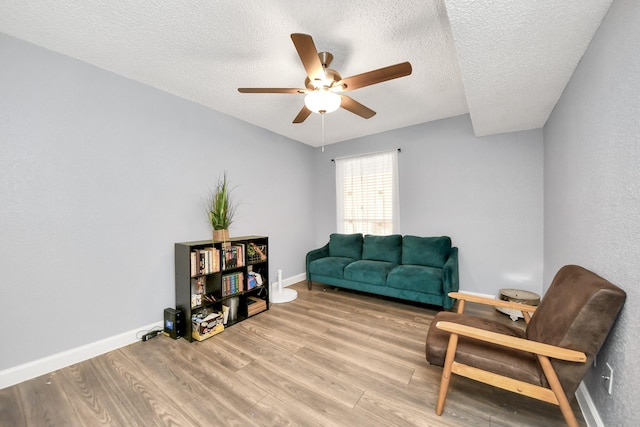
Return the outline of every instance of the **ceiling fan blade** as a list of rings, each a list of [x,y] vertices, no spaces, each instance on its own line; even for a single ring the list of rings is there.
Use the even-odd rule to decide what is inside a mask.
[[[315,80],[324,80],[325,76],[324,70],[321,62],[319,58],[318,53],[312,38],[310,35],[298,33],[292,33],[291,37],[300,58],[309,78],[312,82]]]
[[[293,121],[294,124],[298,124],[304,122],[306,119],[313,112],[310,110],[305,106],[304,105],[298,114]]]
[[[305,89],[291,88],[238,88],[238,91],[242,93],[276,93],[295,94],[299,94],[307,92]]]
[[[373,117],[377,113],[360,103],[347,96],[343,95],[339,95],[341,99],[341,107],[366,119]]]
[[[343,85],[342,91],[348,91],[375,84],[397,78],[406,76],[411,74],[412,70],[411,64],[407,62],[402,63],[382,68],[342,79],[337,85]]]

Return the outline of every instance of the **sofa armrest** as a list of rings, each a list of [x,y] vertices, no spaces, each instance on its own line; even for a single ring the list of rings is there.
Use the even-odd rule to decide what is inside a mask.
[[[459,280],[458,257],[458,247],[452,247],[450,254],[443,268],[443,306],[445,309],[449,309],[453,306],[455,299],[449,296],[449,292],[457,292],[459,289]]]
[[[320,248],[309,251],[306,256],[306,276],[308,282],[310,279],[309,267],[310,263],[317,259],[324,258],[329,256],[329,242],[326,245]]]

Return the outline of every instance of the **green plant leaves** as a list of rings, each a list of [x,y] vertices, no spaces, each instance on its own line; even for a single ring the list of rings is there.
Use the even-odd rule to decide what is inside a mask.
[[[221,177],[219,177],[215,188],[211,193],[208,203],[208,214],[210,222],[214,230],[221,230],[228,229],[231,224],[232,224],[236,206],[232,198],[231,191],[227,177],[226,170]]]

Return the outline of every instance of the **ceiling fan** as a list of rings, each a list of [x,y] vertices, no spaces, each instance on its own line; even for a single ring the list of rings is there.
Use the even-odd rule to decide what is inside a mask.
[[[322,114],[334,111],[340,107],[366,119],[372,118],[376,112],[342,93],[412,74],[412,68],[409,62],[400,63],[349,77],[343,79],[338,72],[328,67],[333,59],[333,54],[326,52],[318,53],[311,35],[295,33],[290,35],[306,72],[305,88],[237,88],[240,93],[266,93],[305,94],[305,104],[293,121],[294,124],[303,122],[313,111]]]

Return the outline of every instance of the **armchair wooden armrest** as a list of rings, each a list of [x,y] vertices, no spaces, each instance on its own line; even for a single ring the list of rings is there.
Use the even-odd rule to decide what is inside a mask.
[[[440,321],[436,323],[436,327],[454,334],[460,335],[507,347],[529,352],[548,357],[573,362],[586,362],[588,357],[582,352],[568,349],[538,342],[493,332],[451,322]]]
[[[497,299],[493,299],[456,292],[450,292],[449,295],[451,297],[463,301],[467,301],[491,306],[511,309],[525,312],[532,313],[536,310],[536,306],[527,305],[514,302]]]

